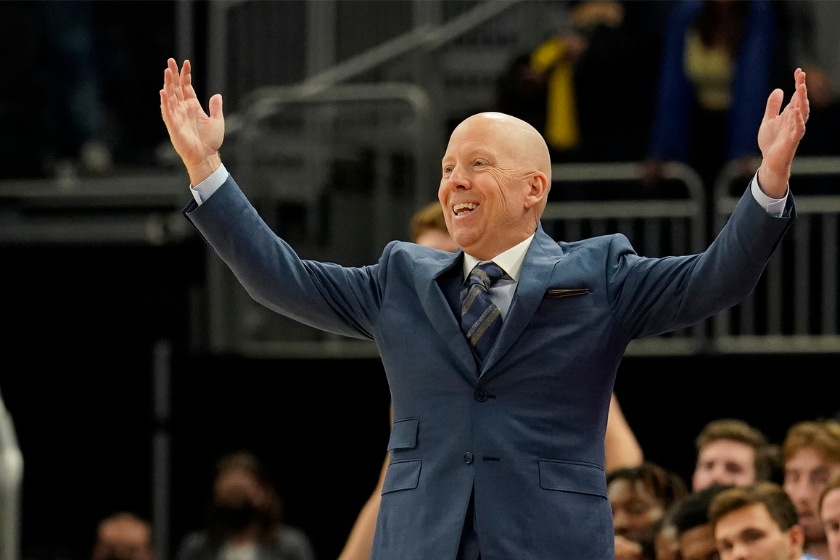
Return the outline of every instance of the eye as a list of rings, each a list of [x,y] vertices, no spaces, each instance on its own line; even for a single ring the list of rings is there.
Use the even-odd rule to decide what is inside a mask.
[[[445,166],[443,169],[443,173],[446,174],[451,173],[453,168],[452,166]]]
[[[474,166],[486,166],[486,162],[483,160],[477,160],[474,162]]]

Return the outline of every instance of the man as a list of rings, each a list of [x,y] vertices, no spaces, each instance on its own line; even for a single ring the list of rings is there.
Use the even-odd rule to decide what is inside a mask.
[[[155,554],[151,539],[151,530],[149,524],[133,514],[124,512],[113,515],[101,521],[97,530],[97,539],[91,555],[92,560],[155,560]]]
[[[829,552],[829,560],[840,560],[840,475],[835,475],[827,485],[821,496],[820,503],[820,516],[826,535]]]
[[[706,425],[696,440],[697,454],[697,463],[692,479],[693,490],[698,491],[716,484],[723,485],[747,486],[769,479],[771,466],[767,452],[767,443],[763,434],[743,421],[731,419],[714,420]]]
[[[613,557],[612,524],[604,474],[604,435],[615,371],[630,340],[684,327],[736,303],[750,292],[793,216],[793,200],[787,196],[787,177],[808,113],[804,73],[796,71],[796,95],[781,114],[782,90],[771,93],[759,138],[765,161],[723,233],[703,255],[649,260],[636,256],[625,237],[617,235],[573,243],[556,243],[538,226],[551,182],[551,165],[545,140],[528,124],[498,112],[472,116],[452,132],[443,161],[439,197],[449,231],[462,251],[452,254],[405,243],[389,243],[376,265],[356,269],[302,260],[264,224],[225,169],[218,154],[224,133],[221,96],[210,98],[210,117],[203,112],[192,88],[189,63],[180,71],[171,58],[161,93],[162,114],[174,146],[187,167],[195,197],[184,213],[228,264],[252,296],[273,310],[328,332],[376,340],[386,370],[394,409],[394,422],[388,448],[392,456],[383,486],[372,559],[568,558],[601,560]]]
[[[709,519],[709,508],[714,499],[728,488],[723,486],[714,486],[692,494],[676,504],[673,516],[673,523],[676,529],[681,560],[720,560],[712,526]]]
[[[811,422],[802,422],[795,425],[788,431],[782,449],[784,464],[784,488],[796,507],[799,517],[799,522],[805,532],[805,549],[813,556],[821,560],[829,560],[829,554],[825,531],[819,517],[819,498],[830,479],[840,473],[840,423],[833,420]]]
[[[803,555],[804,533],[798,522],[796,509],[782,488],[770,482],[766,482],[750,487],[729,489],[717,496],[711,504],[709,514],[721,560],[813,560],[809,555]]]
[[[683,498],[687,493],[685,483],[676,475],[651,462],[646,462],[640,466],[633,468],[624,468],[611,472],[607,477],[608,495],[613,513],[616,553],[617,560],[632,559],[651,560],[655,557],[654,550],[654,536],[655,528],[672,504]]]

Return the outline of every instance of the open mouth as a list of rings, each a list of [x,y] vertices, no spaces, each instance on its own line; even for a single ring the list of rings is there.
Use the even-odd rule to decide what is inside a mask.
[[[476,203],[460,203],[453,206],[453,213],[458,217],[462,217],[467,215],[474,211],[479,205]]]

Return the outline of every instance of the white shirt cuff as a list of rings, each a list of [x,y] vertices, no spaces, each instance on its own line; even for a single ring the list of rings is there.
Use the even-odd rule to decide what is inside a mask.
[[[768,196],[762,191],[759,185],[756,174],[753,178],[751,184],[751,191],[754,198],[765,210],[770,215],[774,217],[781,217],[784,211],[789,193],[789,185],[785,196],[781,199],[775,199]]]
[[[229,174],[222,163],[220,167],[198,185],[189,187],[196,202],[199,206],[209,198],[227,179]]]

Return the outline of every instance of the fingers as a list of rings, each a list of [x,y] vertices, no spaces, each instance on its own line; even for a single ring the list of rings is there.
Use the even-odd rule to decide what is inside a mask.
[[[771,120],[778,116],[781,108],[784,97],[784,92],[780,89],[775,89],[768,98],[765,112],[764,119]]]
[[[222,110],[223,104],[222,97],[220,94],[216,94],[211,97],[209,101],[209,105],[210,117],[215,120],[219,119],[223,119],[223,114]]]

